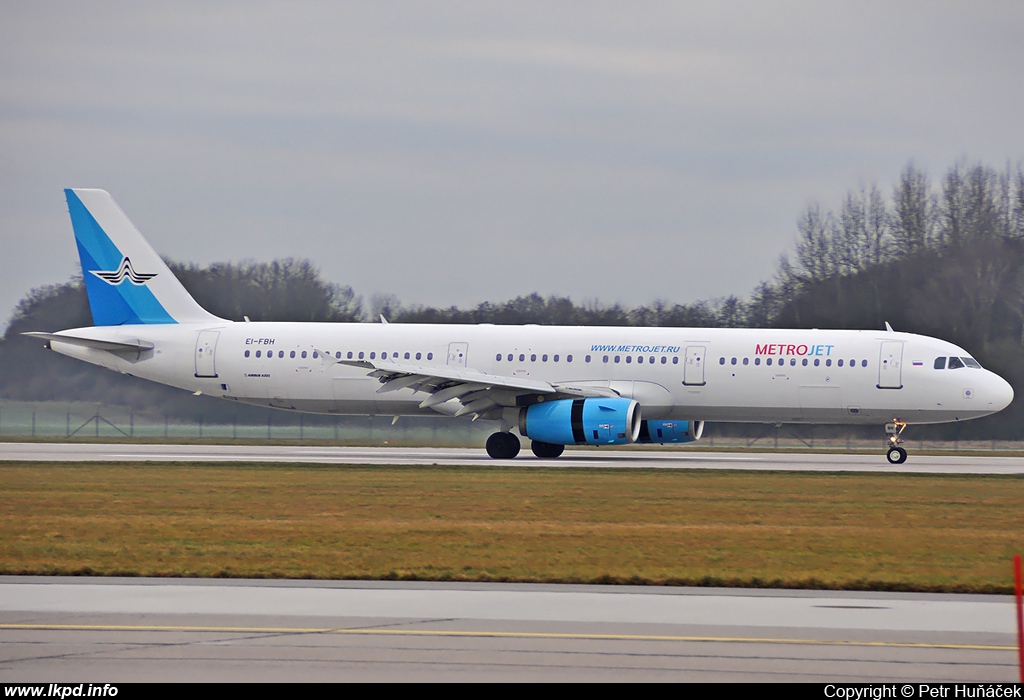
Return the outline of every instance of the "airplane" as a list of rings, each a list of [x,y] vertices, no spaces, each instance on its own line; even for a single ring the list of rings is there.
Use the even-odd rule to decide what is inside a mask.
[[[901,436],[907,425],[960,421],[997,413],[1011,402],[1014,390],[1003,378],[983,368],[966,350],[943,340],[895,331],[842,330],[517,326],[378,323],[331,324],[233,321],[220,318],[201,308],[104,189],[66,189],[66,196],[94,326],[51,332],[28,332],[50,350],[122,373],[224,399],[290,411],[347,415],[435,415],[496,421],[499,429],[485,441],[489,457],[512,460],[521,450],[520,436],[530,439],[533,453],[540,458],[558,458],[566,445],[681,444],[699,440],[706,421],[814,424],[885,425],[887,461],[898,465],[908,458]]]

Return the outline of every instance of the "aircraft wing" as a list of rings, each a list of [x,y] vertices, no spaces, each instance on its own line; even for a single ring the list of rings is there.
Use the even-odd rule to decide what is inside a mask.
[[[522,405],[519,398],[534,395],[554,398],[565,397],[618,396],[617,392],[607,389],[556,384],[523,377],[490,374],[461,368],[399,364],[387,361],[350,360],[333,360],[337,363],[368,370],[368,375],[379,379],[382,385],[376,393],[383,393],[405,389],[430,393],[420,404],[420,408],[433,408],[439,412],[455,416],[474,415],[474,420],[501,408]],[[440,407],[454,400],[458,403],[457,410],[451,411]],[[332,359],[329,354],[324,353],[327,359]]]

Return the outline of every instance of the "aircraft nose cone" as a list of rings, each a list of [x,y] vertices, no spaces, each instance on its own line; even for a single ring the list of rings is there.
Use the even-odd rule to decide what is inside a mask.
[[[993,385],[990,390],[991,400],[993,407],[996,411],[1004,410],[1012,401],[1014,397],[1014,392],[1012,386],[1003,378],[993,374]]]

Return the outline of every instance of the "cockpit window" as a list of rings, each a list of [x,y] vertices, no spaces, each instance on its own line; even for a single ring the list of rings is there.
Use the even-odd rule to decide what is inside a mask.
[[[967,367],[972,368],[981,369],[981,365],[977,361],[970,357],[963,357],[962,360]]]
[[[934,368],[938,370],[945,369],[946,365],[946,357],[937,357],[934,362]]]
[[[949,357],[948,369],[953,369],[962,368],[966,365],[957,357]]]

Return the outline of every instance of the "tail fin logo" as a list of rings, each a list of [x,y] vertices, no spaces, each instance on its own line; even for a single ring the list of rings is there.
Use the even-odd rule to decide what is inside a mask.
[[[117,270],[113,271],[90,271],[95,275],[113,286],[117,286],[123,283],[125,279],[129,279],[133,285],[143,285],[149,280],[155,277],[157,273],[140,273],[135,271],[128,257],[124,257]]]

